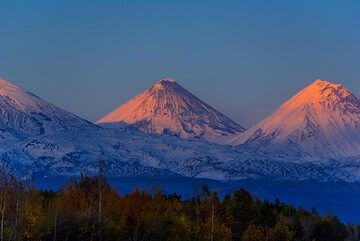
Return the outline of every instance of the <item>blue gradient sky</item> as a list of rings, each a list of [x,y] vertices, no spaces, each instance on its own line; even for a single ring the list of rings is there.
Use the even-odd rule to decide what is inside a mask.
[[[248,127],[276,109],[282,102],[318,77],[336,82],[341,82],[359,97],[360,93],[360,1],[307,0],[303,1],[185,1],[157,1],[63,0],[0,0],[0,75],[22,86],[49,101],[80,116],[93,121],[148,87],[161,78],[168,76],[179,80],[180,84],[202,99],[240,123]]]

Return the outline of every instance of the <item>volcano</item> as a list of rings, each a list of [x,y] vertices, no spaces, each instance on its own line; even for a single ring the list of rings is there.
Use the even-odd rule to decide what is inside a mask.
[[[230,135],[243,132],[245,129],[195,96],[185,89],[173,79],[166,78],[159,81],[153,86],[110,113],[101,119],[97,121],[97,124],[124,123],[136,128],[143,132],[159,134],[166,133],[179,136],[186,139],[197,139],[214,140],[218,137]]]
[[[341,157],[360,156],[360,101],[347,89],[340,84],[336,84],[318,79],[284,103],[281,107],[268,117],[245,132],[230,138],[228,143],[232,145],[241,145],[248,148],[269,152],[277,151],[310,156]]]

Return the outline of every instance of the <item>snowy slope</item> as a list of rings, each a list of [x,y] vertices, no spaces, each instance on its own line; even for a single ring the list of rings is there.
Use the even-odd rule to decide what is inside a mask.
[[[41,135],[53,132],[58,132],[73,131],[92,126],[94,125],[82,119],[53,105],[46,102],[38,97],[15,85],[1,78],[0,79],[0,139],[7,140],[10,138],[22,138],[28,135]]]
[[[244,128],[217,111],[193,95],[182,87],[173,79],[167,78],[160,81],[150,88],[116,109],[98,121],[97,124],[112,123],[127,123],[143,132],[160,134],[165,133],[178,135],[183,138],[201,138],[207,140],[213,140],[214,138],[242,132]]]
[[[233,145],[241,145],[245,148],[249,148],[269,152],[279,151],[285,153],[315,156],[322,156],[335,158],[356,156],[360,156],[360,101],[348,90],[340,84],[334,84],[327,81],[316,80],[316,81],[304,89],[287,101],[277,110],[267,118],[245,132],[230,139],[229,143]]]
[[[93,174],[97,172],[99,160],[104,159],[116,175],[124,176],[129,175],[151,175],[164,174],[169,175],[170,171],[157,169],[139,164],[135,155],[127,159],[129,150],[119,147],[117,141],[111,138],[111,132],[76,116],[47,102],[18,86],[10,82],[0,78],[0,160],[9,162],[19,176],[28,172],[38,175],[50,176],[59,175],[78,175],[82,172]],[[130,137],[125,142],[132,143],[135,139]]]

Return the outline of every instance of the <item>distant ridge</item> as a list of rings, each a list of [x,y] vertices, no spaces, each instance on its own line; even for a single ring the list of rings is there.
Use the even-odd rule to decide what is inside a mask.
[[[112,123],[126,123],[144,132],[160,134],[165,133],[174,134],[186,139],[198,138],[208,140],[213,140],[221,136],[226,136],[242,132],[245,130],[244,128],[193,95],[178,84],[178,82],[170,78],[166,78],[159,81],[153,86],[113,111],[96,122],[97,124]]]

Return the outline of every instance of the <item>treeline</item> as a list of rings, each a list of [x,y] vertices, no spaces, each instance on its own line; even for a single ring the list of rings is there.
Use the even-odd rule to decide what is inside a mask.
[[[245,241],[288,241],[293,240],[316,241],[326,241],[359,240],[359,226],[344,225],[335,216],[320,216],[315,210],[309,211],[291,206],[278,201],[272,203],[268,201],[260,201],[242,189],[220,199],[217,194],[204,187],[199,194],[190,199],[183,200],[177,195],[165,195],[158,192],[151,194],[145,191],[136,190],[129,194],[124,196],[119,195],[103,178],[82,177],[79,181],[71,180],[58,192],[38,190],[30,187],[24,182],[19,181],[6,171],[2,170],[0,181],[0,241],[11,240],[16,240],[87,241],[166,241],[224,241],[228,240]]]

